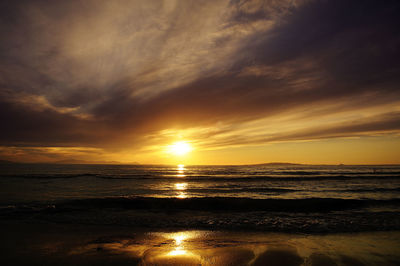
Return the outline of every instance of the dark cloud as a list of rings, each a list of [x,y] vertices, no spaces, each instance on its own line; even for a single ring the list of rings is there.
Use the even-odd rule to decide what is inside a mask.
[[[92,144],[93,140],[98,136],[98,132],[94,126],[70,115],[59,113],[50,109],[37,110],[18,104],[8,102],[0,101],[0,119],[2,122],[2,129],[0,132],[1,145],[22,145],[51,146],[58,145],[62,146],[67,145],[75,145],[81,143]]]

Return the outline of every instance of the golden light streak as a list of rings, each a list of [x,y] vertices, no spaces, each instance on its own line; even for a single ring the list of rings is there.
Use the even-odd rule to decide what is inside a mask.
[[[184,171],[186,170],[184,165],[183,164],[179,164],[177,167],[177,172],[176,176],[179,177],[184,177],[187,176],[183,173],[185,173]]]
[[[179,190],[186,190],[187,186],[187,183],[176,183],[175,186],[176,189]]]
[[[187,188],[188,183],[176,183],[175,186],[176,190],[180,191],[179,192],[177,196],[177,198],[179,198],[184,199],[182,198],[187,198],[187,193],[185,191]]]
[[[187,198],[187,194],[184,192],[180,192],[177,197],[178,198],[182,199]]]

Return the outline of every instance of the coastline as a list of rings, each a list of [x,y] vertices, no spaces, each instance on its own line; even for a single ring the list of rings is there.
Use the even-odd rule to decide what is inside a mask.
[[[3,239],[0,249],[4,252],[1,259],[3,265],[106,265],[110,264],[121,265],[267,265],[306,265],[397,265],[400,261],[400,243],[400,231],[321,234],[311,234],[216,230],[197,230],[193,228],[171,228],[153,229],[127,226],[98,225],[45,222],[36,220],[26,221],[8,219],[0,222]]]

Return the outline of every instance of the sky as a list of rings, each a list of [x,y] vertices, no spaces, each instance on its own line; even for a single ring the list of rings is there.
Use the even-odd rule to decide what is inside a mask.
[[[69,161],[174,164],[250,164],[273,162],[321,164],[400,164],[400,28],[400,0],[277,0],[253,1],[231,0],[189,1],[128,0],[14,1],[2,0],[0,6],[0,159],[22,162],[54,162]],[[171,153],[170,146],[177,142],[187,144],[191,150],[185,154]]]

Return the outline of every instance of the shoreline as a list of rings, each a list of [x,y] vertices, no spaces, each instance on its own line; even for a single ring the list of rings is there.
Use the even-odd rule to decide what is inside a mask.
[[[106,265],[110,264],[121,265],[264,265],[294,265],[396,265],[400,262],[400,231],[350,233],[310,234],[261,232],[243,231],[181,229],[175,228],[149,228],[107,225],[90,225],[32,221],[10,220],[4,220],[0,222],[3,239],[0,249],[4,252],[2,256],[3,265]]]
[[[399,199],[385,200],[367,200],[323,199],[302,199],[298,200],[272,199],[218,198],[188,198],[184,199],[174,198],[120,198],[109,198],[74,200],[52,204],[10,206],[0,209],[0,217],[5,220],[12,220],[54,223],[85,224],[140,227],[152,230],[174,228],[213,230],[248,231],[309,234],[320,233],[334,233],[381,231],[393,231],[400,230],[400,222],[397,204]]]

